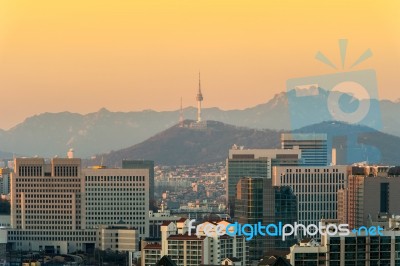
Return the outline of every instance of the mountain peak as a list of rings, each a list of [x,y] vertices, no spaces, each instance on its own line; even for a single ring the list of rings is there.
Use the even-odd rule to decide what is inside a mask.
[[[103,114],[104,113],[108,113],[106,114],[111,113],[109,110],[104,107],[100,108],[102,109],[99,109],[97,113]]]

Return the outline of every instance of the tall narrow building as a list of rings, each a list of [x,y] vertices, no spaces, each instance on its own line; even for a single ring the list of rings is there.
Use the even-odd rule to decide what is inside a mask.
[[[201,90],[201,85],[200,76],[200,72],[199,74],[199,83],[198,92],[196,97],[197,103],[197,121],[198,123],[202,121],[201,116],[201,103],[203,100],[203,96]]]

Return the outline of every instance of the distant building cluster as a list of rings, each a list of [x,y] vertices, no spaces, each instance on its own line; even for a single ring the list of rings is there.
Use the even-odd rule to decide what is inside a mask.
[[[340,237],[324,237],[318,232],[310,238],[305,236],[301,228],[296,237],[290,237],[285,241],[271,236],[256,237],[249,241],[249,259],[255,263],[269,254],[277,254],[289,265],[336,265],[397,265],[396,234],[398,222],[394,218],[400,213],[399,204],[400,174],[399,167],[381,166],[370,166],[365,163],[354,165],[335,165],[335,153],[329,154],[326,134],[294,134],[284,133],[281,137],[282,149],[248,149],[234,145],[230,151],[227,161],[227,195],[229,212],[235,222],[253,224],[261,220],[265,224],[287,224],[318,225],[321,221],[330,221],[334,223],[348,224],[349,230],[372,225],[382,221],[382,217],[393,217],[383,228],[385,237],[376,236],[372,237],[365,236],[359,241],[364,241],[357,255],[357,249],[352,246],[358,241],[356,236]],[[379,247],[374,246],[371,241],[378,243],[385,241],[391,245],[383,248],[392,252],[390,256]],[[330,241],[338,241],[338,247],[332,251]],[[348,256],[349,248],[355,253]],[[354,264],[359,257],[361,264]],[[347,241],[351,241],[351,245],[347,246]]]

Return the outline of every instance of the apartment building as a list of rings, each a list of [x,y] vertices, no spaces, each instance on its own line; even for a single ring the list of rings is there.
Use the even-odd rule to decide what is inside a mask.
[[[220,235],[215,234],[215,229],[217,225],[223,225],[226,227],[229,223],[225,221],[215,222],[207,222],[197,225],[199,229],[197,235],[196,232],[189,232],[189,219],[183,218],[176,222],[165,222],[161,227],[162,236],[161,243],[147,243],[142,250],[142,266],[153,266],[155,261],[159,260],[165,255],[178,265],[187,266],[210,265],[218,265],[227,258],[235,258],[235,265],[247,265],[248,259],[248,250],[244,236],[234,237],[224,234]],[[211,228],[208,235],[205,233],[204,228]]]

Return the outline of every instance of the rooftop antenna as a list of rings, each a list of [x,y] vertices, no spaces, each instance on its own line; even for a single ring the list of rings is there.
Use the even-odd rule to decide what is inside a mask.
[[[180,127],[183,127],[184,121],[183,111],[182,102],[182,98],[181,96],[180,107],[180,114],[179,121]]]

